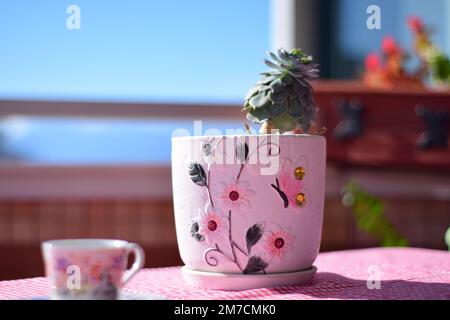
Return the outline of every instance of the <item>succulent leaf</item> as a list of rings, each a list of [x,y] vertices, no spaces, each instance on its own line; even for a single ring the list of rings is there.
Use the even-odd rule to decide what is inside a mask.
[[[269,120],[271,117],[264,108],[259,108],[261,109],[254,109],[248,110],[247,117],[248,120],[255,123],[263,123]]]
[[[270,103],[270,101],[269,96],[264,93],[265,92],[260,92],[260,93],[252,97],[249,102],[250,106],[254,108],[255,109],[262,108]]]
[[[281,132],[285,132],[294,130],[297,126],[297,121],[292,117],[286,113],[284,113],[276,117],[270,119],[271,124],[276,128],[278,128]]]
[[[248,100],[259,92],[260,88],[260,86],[258,85],[256,85],[252,87],[247,93],[245,97],[245,100]]]
[[[281,65],[276,64],[270,61],[271,60],[264,59],[264,62],[268,67],[282,71],[284,69],[281,66]]]
[[[284,91],[285,87],[281,80],[282,79],[277,79],[271,83],[269,87],[273,93],[282,92]]]
[[[268,74],[265,74],[263,79],[262,79],[255,84],[260,85],[265,85],[269,84],[273,81],[279,78],[277,77],[279,76],[271,75],[270,73],[266,73]]]
[[[262,77],[251,90],[250,89],[245,98],[244,108],[247,113],[247,118],[251,121],[257,123],[262,123],[283,132],[290,131],[301,127],[306,133],[314,118],[316,106],[313,96],[313,88],[308,81],[319,77],[319,71],[318,64],[312,63],[312,57],[306,54],[301,49],[295,49],[289,52],[283,49],[279,49],[276,53],[268,52],[270,59],[265,59],[264,62],[271,70],[261,73]]]
[[[269,52],[266,53],[273,59],[271,60],[273,60],[278,63],[282,63],[283,61],[275,54],[269,51]]]
[[[267,113],[271,115],[269,116],[275,117],[280,115],[284,113],[288,110],[288,107],[286,103],[278,103],[273,105],[269,108],[267,108]]]
[[[307,93],[307,88],[301,85],[298,81],[294,81],[292,87],[295,92],[297,96],[298,97],[302,96]]]
[[[296,119],[303,118],[306,111],[302,104],[301,104],[297,98],[295,99],[291,99],[290,101],[288,113],[293,117]]]
[[[281,48],[278,51],[278,56],[281,58],[279,59],[287,60],[289,57],[288,52]]]
[[[280,80],[284,85],[288,86],[292,84],[294,80],[293,80],[292,76],[288,75],[290,74],[287,74],[283,75],[280,79]]]
[[[288,96],[288,95],[285,90],[280,92],[270,92],[269,95],[270,100],[272,101],[274,105],[283,103],[287,100]]]

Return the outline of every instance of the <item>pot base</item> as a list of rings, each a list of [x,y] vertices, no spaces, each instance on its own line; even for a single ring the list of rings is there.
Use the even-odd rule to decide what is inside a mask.
[[[315,266],[305,270],[283,273],[259,274],[245,274],[210,272],[191,270],[185,266],[181,268],[185,281],[192,285],[208,289],[223,290],[244,290],[260,288],[267,288],[285,286],[291,286],[307,284],[312,280],[317,270]]]

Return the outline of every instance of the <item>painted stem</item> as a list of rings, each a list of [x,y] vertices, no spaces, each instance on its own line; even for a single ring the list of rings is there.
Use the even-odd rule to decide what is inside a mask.
[[[241,272],[243,271],[242,267],[240,265],[236,255],[235,248],[235,244],[233,239],[232,241],[232,233],[231,214],[231,210],[229,210],[228,220],[229,222],[229,241],[233,257],[236,265],[237,265]]]
[[[207,264],[211,266],[217,266],[218,262],[217,258],[212,256],[208,256],[210,253],[215,252],[219,253],[227,259],[232,262],[238,267],[241,272],[244,272],[237,258],[235,247],[243,254],[248,257],[248,255],[232,238],[231,215],[231,210],[229,210],[228,220],[229,222],[229,231],[228,238],[230,245],[232,256],[229,255],[220,248],[217,243],[216,243],[214,248],[210,248],[205,251],[204,255],[204,259]]]
[[[207,180],[208,182],[206,186],[207,190],[208,197],[212,207],[214,208],[215,207],[213,202],[210,190],[210,171],[208,167],[208,180]]]
[[[238,174],[236,178],[236,182],[238,182],[244,168],[245,164],[245,162],[241,164]]]
[[[243,249],[234,241],[233,240],[233,245],[243,254],[248,257],[248,253]]]
[[[219,248],[220,247],[216,244],[215,248],[210,248],[205,251],[204,255],[204,259],[207,264],[211,266],[216,266],[218,265],[218,261],[216,257],[213,256],[209,257],[208,256],[209,254],[213,252],[217,252],[221,254],[230,261],[233,262],[235,262],[232,257],[231,257]]]

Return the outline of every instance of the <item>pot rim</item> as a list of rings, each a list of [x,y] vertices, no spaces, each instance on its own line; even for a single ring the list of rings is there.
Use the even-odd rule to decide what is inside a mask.
[[[285,133],[283,134],[259,134],[257,133],[253,134],[243,133],[245,134],[221,135],[199,135],[195,136],[191,135],[181,136],[171,136],[172,140],[183,140],[185,139],[192,140],[208,138],[225,138],[248,137],[267,137],[276,136],[280,138],[284,137],[305,138],[311,138],[326,139],[326,137],[322,135],[304,134]]]

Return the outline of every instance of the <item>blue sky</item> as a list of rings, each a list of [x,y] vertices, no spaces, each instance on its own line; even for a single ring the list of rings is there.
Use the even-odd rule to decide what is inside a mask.
[[[35,1],[13,0],[0,2],[0,98],[86,100],[171,101],[196,102],[241,102],[246,90],[258,79],[258,73],[264,70],[262,62],[265,52],[270,49],[269,0],[193,0],[189,1],[171,0],[136,0],[130,1],[82,0],[60,1],[43,0]],[[81,30],[70,30],[66,29],[67,7],[71,4],[77,4],[81,10]]]
[[[262,60],[270,46],[270,0],[99,0],[2,0],[0,4],[0,99],[115,100],[129,101],[214,102],[241,103],[246,91],[259,78],[258,73],[265,70]],[[450,53],[450,26],[449,22],[450,0],[434,0],[430,1],[414,0],[340,0],[338,34],[339,47],[346,56],[362,60],[369,51],[377,51],[384,35],[394,35],[406,49],[411,47],[411,35],[405,24],[406,17],[412,14],[418,14],[437,30],[433,38],[441,48]],[[382,9],[382,30],[373,32],[367,30],[365,21],[367,17],[366,9],[369,4],[378,4]],[[81,8],[81,30],[70,30],[66,29],[67,7],[73,3]]]
[[[72,0],[0,0],[0,99],[32,99],[173,102],[227,102],[241,104],[246,91],[259,77],[258,73],[266,69],[262,62],[266,51],[270,49],[270,0]],[[149,163],[170,161],[170,132],[178,127],[192,128],[191,122],[90,119],[42,118],[13,116],[0,119],[0,162],[3,152],[33,163]],[[362,60],[369,51],[379,51],[381,39],[388,34],[395,36],[406,49],[411,47],[411,36],[405,25],[406,17],[413,13],[418,14],[436,30],[434,38],[440,47],[450,54],[450,0],[340,0],[337,40],[344,56]],[[369,4],[379,4],[382,9],[382,31],[368,31],[366,27],[366,9]],[[81,30],[70,31],[66,28],[67,8],[72,3],[81,8]],[[216,122],[207,126],[218,128],[243,128],[241,123]],[[324,19],[330,16],[328,12],[322,11]]]
[[[413,45],[413,41],[410,30],[407,25],[407,20],[409,16],[414,15],[418,16],[429,26],[434,30],[432,40],[443,50],[450,54],[450,0],[340,0],[339,15],[342,19],[338,27],[338,41],[341,45],[344,54],[353,58],[364,58],[369,52],[379,50],[380,44],[383,38],[388,35],[392,36],[405,48],[410,49]],[[378,31],[369,31],[366,27],[366,22],[367,16],[366,11],[367,7],[372,4],[377,4],[381,9],[381,13],[382,29]]]

